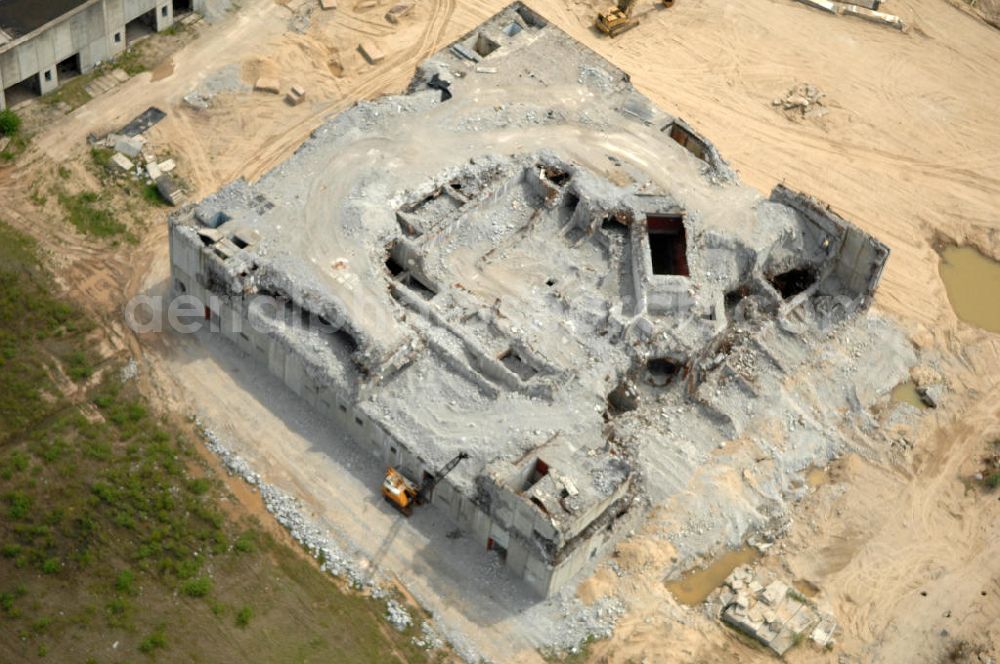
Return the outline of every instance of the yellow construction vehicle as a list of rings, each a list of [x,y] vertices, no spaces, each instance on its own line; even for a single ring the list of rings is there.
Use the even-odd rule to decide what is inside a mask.
[[[615,37],[637,26],[640,21],[632,16],[637,0],[618,0],[616,5],[597,15],[594,25],[600,31],[610,36]],[[662,0],[662,5],[669,8],[674,4],[674,0]]]
[[[463,460],[469,458],[468,454],[461,452],[444,466],[436,475],[426,475],[425,480],[418,486],[393,467],[388,467],[381,489],[382,494],[386,500],[406,516],[410,516],[412,512],[412,506],[424,504],[430,500],[434,487]]]

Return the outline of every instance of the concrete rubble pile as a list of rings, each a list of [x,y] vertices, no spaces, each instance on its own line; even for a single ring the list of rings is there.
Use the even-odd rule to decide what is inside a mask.
[[[718,616],[724,623],[759,641],[780,656],[807,638],[820,648],[832,647],[837,623],[833,616],[819,609],[807,598],[782,581],[776,579],[769,582],[748,566],[740,566],[727,578],[723,585],[710,599],[710,605],[714,606]]]
[[[809,83],[802,83],[794,85],[783,97],[774,99],[771,105],[783,111],[788,119],[796,119],[814,117],[823,117],[828,111],[824,103],[825,94]]]
[[[712,144],[685,121],[661,110],[632,86],[628,76],[518,2],[420,64],[406,93],[356,105],[321,125],[295,155],[252,184],[240,179],[170,218],[172,288],[201,299],[220,333],[368,452],[420,483],[461,452],[470,455],[433,489],[432,503],[462,532],[540,596],[552,596],[598,564],[656,505],[680,566],[721,546],[736,546],[754,532],[780,531],[804,469],[826,463],[849,448],[882,443],[869,411],[915,364],[914,348],[891,323],[867,312],[888,257],[889,248],[811,196],[779,185],[766,197],[744,185]]]

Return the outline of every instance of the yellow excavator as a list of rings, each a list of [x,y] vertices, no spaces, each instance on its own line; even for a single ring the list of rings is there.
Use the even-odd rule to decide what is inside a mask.
[[[633,18],[633,12],[638,0],[618,0],[616,5],[597,15],[594,25],[601,32],[610,36],[615,37],[637,26],[639,22],[637,18]],[[669,8],[674,4],[674,0],[662,0],[662,5]]]
[[[388,467],[381,489],[384,498],[407,517],[411,515],[413,504],[420,505],[427,503],[431,498],[434,487],[463,460],[470,457],[464,452],[460,452],[434,475],[430,475],[418,486],[393,467]]]

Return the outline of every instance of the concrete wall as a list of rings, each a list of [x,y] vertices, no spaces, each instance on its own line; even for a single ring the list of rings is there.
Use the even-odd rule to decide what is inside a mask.
[[[5,88],[36,77],[40,93],[45,94],[54,90],[60,85],[56,64],[78,54],[81,73],[87,73],[99,64],[120,54],[127,46],[126,23],[150,11],[155,11],[155,30],[161,31],[173,25],[173,0],[91,0],[31,33],[12,41],[0,48],[0,109],[6,108]],[[194,0],[193,5],[196,11],[204,10],[205,0]]]

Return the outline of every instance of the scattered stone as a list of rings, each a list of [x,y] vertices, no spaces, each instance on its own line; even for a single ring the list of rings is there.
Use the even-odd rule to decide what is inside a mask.
[[[320,8],[323,10],[333,10],[337,9],[337,0],[320,0]]]
[[[784,96],[773,101],[772,105],[783,111],[787,118],[791,120],[798,120],[808,117],[823,117],[828,111],[823,102],[825,95],[814,86],[807,83],[794,85]]]
[[[174,159],[168,159],[159,163],[158,167],[162,173],[168,173],[174,170],[176,166]]]
[[[361,53],[370,64],[376,64],[384,60],[385,56],[382,50],[374,42],[367,40],[360,43],[358,47],[359,52]]]
[[[477,66],[475,70],[479,73],[495,74],[498,73],[498,68],[495,67]]]
[[[280,94],[280,82],[276,79],[264,77],[257,79],[254,86],[254,90],[274,94]]]
[[[146,172],[148,176],[151,180],[155,182],[162,174],[162,172],[156,163],[154,162],[146,164]]]
[[[398,631],[403,631],[412,624],[412,618],[406,608],[393,599],[387,600],[387,619]]]

